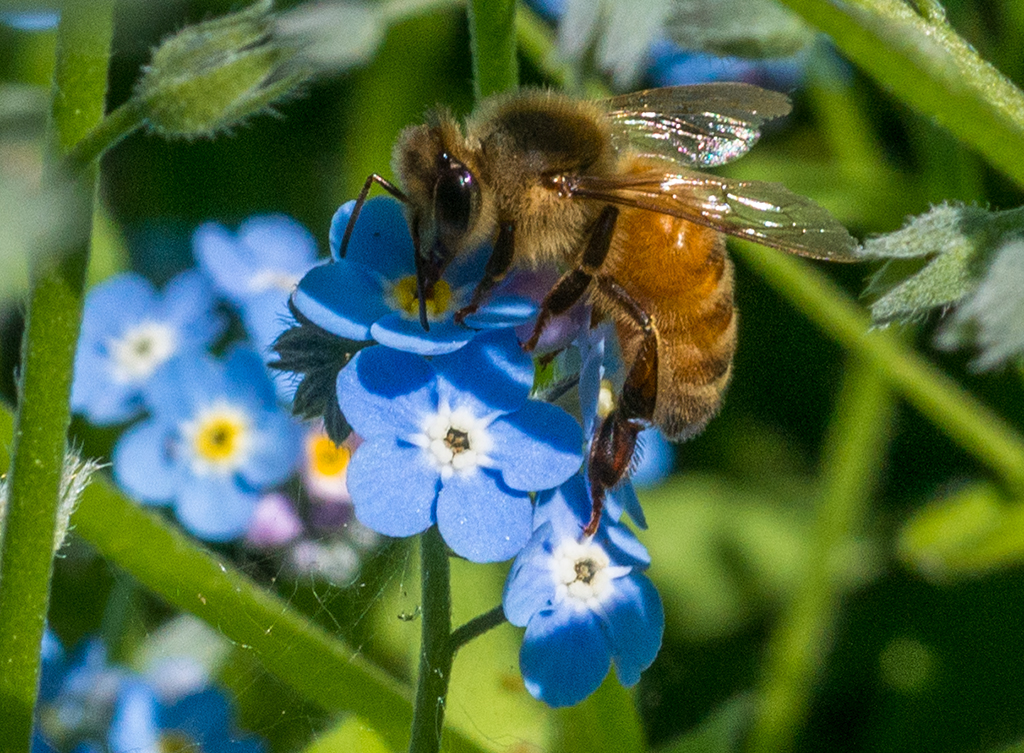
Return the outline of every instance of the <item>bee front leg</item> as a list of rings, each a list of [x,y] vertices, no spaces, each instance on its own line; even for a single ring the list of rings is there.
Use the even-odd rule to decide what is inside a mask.
[[[620,483],[630,470],[639,434],[653,419],[656,404],[659,361],[657,329],[651,316],[614,280],[608,277],[597,277],[596,282],[608,299],[639,327],[643,337],[639,349],[628,373],[616,408],[605,418],[591,444],[588,461],[588,476],[592,505],[591,519],[584,528],[584,534],[591,537],[599,526],[606,493]]]
[[[531,352],[536,346],[544,328],[552,317],[564,313],[579,301],[590,285],[607,256],[619,212],[618,208],[612,205],[606,205],[595,222],[579,265],[564,274],[544,298],[531,336],[523,345],[524,350]]]
[[[511,266],[514,258],[514,244],[515,226],[511,223],[506,223],[501,225],[491,254],[488,259],[485,268],[484,276],[475,288],[469,304],[457,311],[454,315],[454,321],[459,324],[463,324],[465,317],[476,312],[482,299],[487,292],[503,279]]]

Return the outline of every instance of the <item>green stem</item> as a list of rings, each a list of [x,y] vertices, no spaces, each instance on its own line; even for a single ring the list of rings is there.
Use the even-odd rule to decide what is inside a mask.
[[[451,613],[450,572],[447,548],[437,529],[434,525],[420,536],[421,566],[422,639],[417,690],[409,749],[409,753],[437,753],[440,747],[447,693],[454,654],[451,640]]]
[[[97,171],[89,168],[75,183],[75,198],[83,220],[66,229],[59,249],[44,249],[34,255],[21,366],[18,412],[9,482],[9,509],[0,554],[0,702],[5,716],[0,728],[0,750],[13,753],[29,750],[39,673],[40,651],[48,605],[58,498],[70,415],[68,406],[75,348],[81,316]],[[88,3],[68,4],[63,10],[59,29],[51,115],[51,141],[55,154],[63,154],[103,117],[112,24],[112,0],[96,0]],[[53,179],[53,161],[47,174]]]
[[[1024,93],[985,60],[946,23],[930,14],[922,16],[900,0],[858,0],[855,5],[835,3],[830,0],[782,0],[784,4],[831,37],[842,52],[900,98],[921,112],[932,117],[1018,183],[1024,186]]]
[[[733,246],[744,261],[752,267],[836,341],[871,365],[887,383],[954,440],[1001,476],[1013,496],[1024,497],[1024,440],[1002,418],[909,348],[890,330],[871,330],[868,316],[834,283],[809,263],[791,256],[748,243],[737,242]]]
[[[505,622],[506,618],[501,604],[488,611],[474,618],[457,629],[451,634],[450,643],[453,654],[464,645],[475,638]]]
[[[518,88],[517,36],[515,32],[516,0],[469,0],[468,7],[475,96],[478,101],[495,93],[513,91]]]
[[[760,690],[754,724],[748,739],[748,750],[754,753],[777,753],[790,750],[807,714],[814,684],[819,675],[828,649],[828,637],[845,584],[843,562],[849,560],[854,539],[861,527],[885,447],[894,406],[890,390],[877,372],[860,361],[854,361],[847,373],[830,430],[827,455],[823,464],[823,483],[817,508],[813,544],[799,590],[782,616],[769,644],[764,678]]]
[[[123,104],[105,117],[80,140],[74,146],[61,162],[61,167],[68,176],[75,175],[89,167],[107,151],[144,124],[144,109],[140,102],[133,98]]]

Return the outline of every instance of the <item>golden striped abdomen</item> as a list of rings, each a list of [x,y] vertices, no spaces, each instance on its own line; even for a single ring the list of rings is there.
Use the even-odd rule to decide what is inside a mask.
[[[725,251],[724,236],[713,230],[667,215],[631,208],[621,210],[609,254],[600,273],[615,279],[651,318],[658,337],[658,367],[657,396],[652,420],[670,439],[683,440],[699,432],[717,411],[730,376],[736,341],[736,319],[733,300],[733,270]],[[642,333],[634,321],[624,317],[619,306],[609,305],[599,294],[594,298],[600,312],[615,317],[626,366],[632,365],[642,341]]]

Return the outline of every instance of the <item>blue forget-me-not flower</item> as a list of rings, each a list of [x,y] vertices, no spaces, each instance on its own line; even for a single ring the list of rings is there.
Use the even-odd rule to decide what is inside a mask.
[[[288,300],[300,280],[317,262],[316,241],[310,232],[298,222],[284,215],[261,215],[251,217],[241,224],[235,234],[216,222],[203,223],[193,234],[193,249],[198,262],[224,296],[239,309],[247,331],[261,353],[267,353],[275,339],[289,326]]]
[[[532,361],[522,351],[511,329],[483,333],[457,352],[427,360],[415,355],[377,346],[362,349],[338,375],[338,400],[347,419],[364,441],[354,453],[348,467],[348,487],[360,522],[385,536],[405,536],[420,533],[436,522],[444,540],[456,553],[474,562],[499,561],[513,557],[531,537],[533,510],[529,492],[556,487],[576,472],[582,462],[580,425],[557,406],[528,399],[533,379]]]
[[[580,531],[590,517],[590,501],[583,479],[579,474],[558,488],[538,495],[534,535],[515,561],[505,586],[503,605],[508,622],[526,629],[520,653],[520,665],[526,687],[533,696],[553,706],[574,705],[598,688],[614,662],[621,683],[631,687],[658,654],[665,625],[660,596],[643,571],[650,562],[646,551],[625,526],[615,524],[606,515],[594,537],[580,538]]]
[[[466,318],[466,326],[454,323],[454,313],[469,303],[474,287],[483,275],[487,249],[455,261],[436,284],[426,306],[430,330],[423,330],[419,318],[413,242],[398,202],[392,198],[378,197],[365,202],[354,228],[344,258],[339,258],[341,242],[355,203],[344,204],[333,217],[330,238],[333,262],[313,268],[300,282],[292,301],[299,312],[324,330],[350,341],[374,341],[392,348],[427,356],[453,352],[470,341],[477,333],[472,327],[487,329],[515,326],[529,320],[537,310],[535,304],[524,297],[493,295],[472,315]]]
[[[134,273],[121,274],[94,287],[87,295],[76,356],[71,400],[72,408],[93,423],[103,425],[127,421],[143,411],[143,390],[160,368],[175,356],[191,357],[203,351],[223,331],[223,322],[213,313],[214,301],[212,290],[201,274],[188,270],[172,279],[161,294],[144,278]]]
[[[113,469],[116,481],[130,493],[148,504],[171,504],[182,525],[198,537],[210,541],[231,540],[244,534],[256,507],[260,490],[286,480],[294,469],[299,451],[299,427],[277,406],[274,391],[261,360],[252,350],[234,349],[223,364],[206,355],[173,360],[153,378],[146,392],[151,415],[124,434],[114,448]]]

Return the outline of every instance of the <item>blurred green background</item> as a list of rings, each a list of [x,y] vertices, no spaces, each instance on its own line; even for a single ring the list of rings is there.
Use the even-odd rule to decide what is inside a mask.
[[[766,645],[781,608],[800,585],[811,533],[818,470],[847,360],[845,353],[742,262],[737,262],[736,291],[741,330],[734,374],[721,414],[700,437],[678,448],[675,475],[642,498],[652,527],[641,536],[654,556],[650,574],[662,592],[669,621],[662,653],[635,691],[644,730],[653,746],[666,745],[730,700],[750,693],[761,681]],[[852,584],[830,630],[807,722],[796,743],[799,751],[981,751],[1024,739],[1024,577],[1019,563],[968,577],[930,578],[900,560],[896,545],[903,523],[924,504],[989,476],[986,470],[918,413],[901,402],[895,410],[885,461],[873,468],[873,490],[865,528],[839,567]],[[161,282],[192,263],[189,235],[199,223],[213,219],[233,226],[252,213],[284,212],[306,224],[325,247],[331,214],[375,171],[390,177],[390,149],[399,131],[440,102],[457,113],[470,112],[473,92],[465,13],[451,6],[397,23],[368,65],[309,85],[301,95],[213,140],[170,143],[142,132],[131,136],[103,160],[102,205],[109,222],[95,265],[95,278],[127,265]],[[805,83],[792,93],[795,111],[728,174],[778,181],[827,205],[859,238],[897,230],[907,218],[943,201],[964,201],[999,210],[1021,205],[1021,192],[951,136],[888,95],[820,40],[808,58]],[[395,618],[416,609],[414,559],[402,542],[387,548],[349,589],[321,583],[274,582],[274,571],[252,559],[245,567],[306,613],[403,678],[411,673],[416,623]],[[518,632],[506,624],[456,661],[450,714],[503,743],[512,719],[525,740],[545,739],[537,708],[519,685],[515,660]],[[110,595],[123,592],[125,647],[142,640],[171,614],[156,598],[132,587],[130,579],[76,543],[57,564],[50,624],[68,644],[101,629]],[[221,676],[237,691],[245,725],[270,739],[276,751],[297,750],[328,720],[237,650]],[[234,2],[129,3],[117,19],[109,104],[123,102],[154,44],[183,25],[233,10]],[[946,4],[952,25],[1010,78],[1022,84],[1024,11],[1019,0],[960,0]],[[970,352],[941,353],[931,345],[938,316],[902,330],[906,339],[1015,426],[1024,429],[1021,371],[974,374]],[[0,81],[45,84],[54,33],[28,34],[0,26]],[[456,573],[468,586],[454,589],[464,619],[497,603],[505,566]],[[4,395],[11,402],[21,308],[13,295],[5,304],[0,354]],[[852,296],[860,297],[873,268],[818,264]],[[108,453],[114,436],[76,423],[74,429],[90,455]],[[547,83],[535,59],[521,59],[522,83]],[[0,153],[0,169],[11,170],[25,154],[10,148]]]

